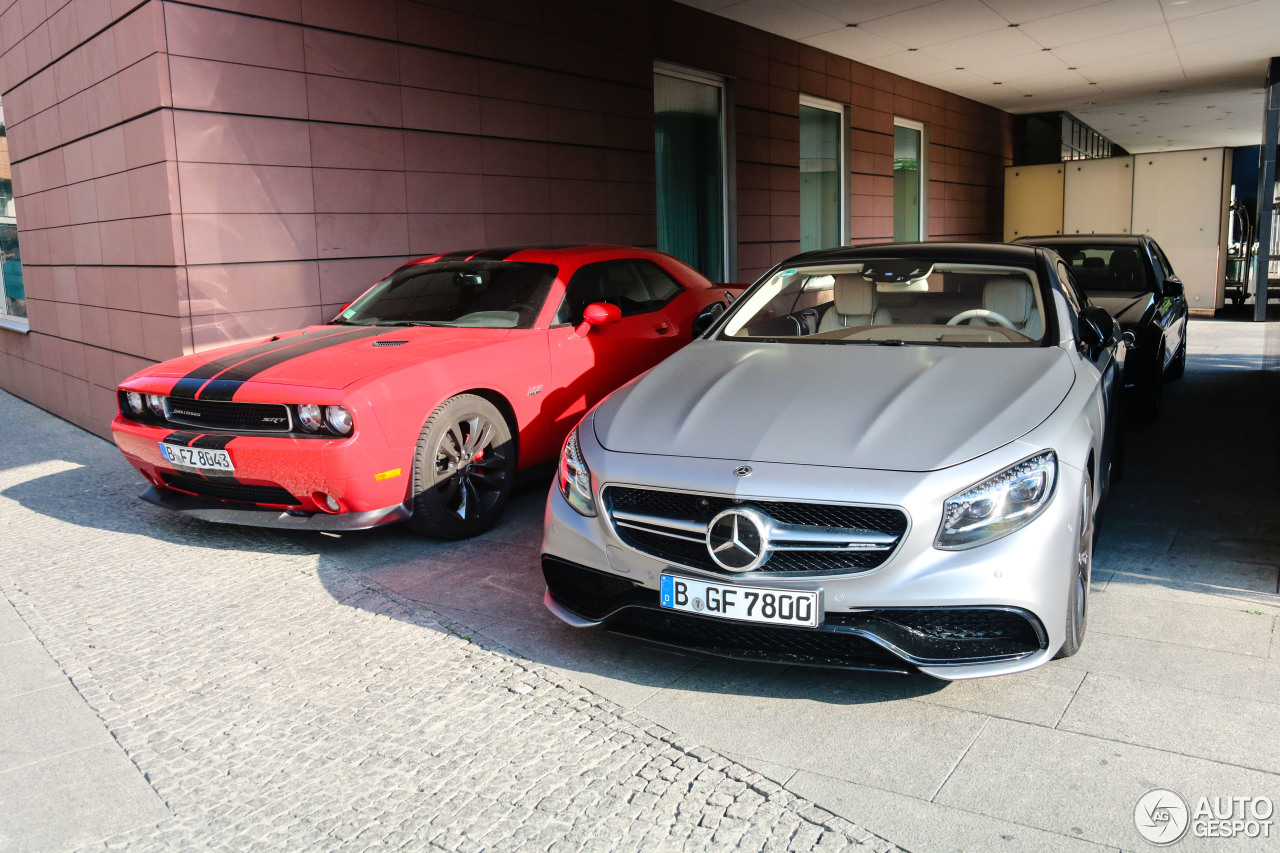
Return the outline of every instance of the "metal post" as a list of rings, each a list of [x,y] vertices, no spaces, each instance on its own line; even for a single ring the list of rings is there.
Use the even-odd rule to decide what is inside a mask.
[[[1280,57],[1273,57],[1270,61],[1265,90],[1265,101],[1263,141],[1260,151],[1260,159],[1257,228],[1256,238],[1259,246],[1255,261],[1255,321],[1266,321],[1269,290],[1269,273],[1276,170],[1277,145],[1280,134]]]

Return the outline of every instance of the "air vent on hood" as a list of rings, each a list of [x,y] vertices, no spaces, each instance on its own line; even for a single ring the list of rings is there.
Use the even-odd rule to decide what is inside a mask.
[[[407,343],[407,340],[377,340],[373,342],[373,347],[395,347],[403,345]]]

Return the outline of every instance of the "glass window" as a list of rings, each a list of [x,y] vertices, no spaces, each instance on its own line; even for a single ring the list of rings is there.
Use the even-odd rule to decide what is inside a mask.
[[[924,178],[923,174],[924,152],[923,125],[895,118],[894,141],[894,242],[910,242],[924,239],[924,221],[923,200]]]
[[[617,261],[587,265],[576,271],[567,286],[565,297],[554,320],[555,324],[568,323],[575,325],[583,323],[583,313],[588,305],[599,302],[611,304],[619,308],[623,317],[657,311],[683,289],[656,265],[646,262]]]
[[[658,249],[682,260],[714,281],[724,281],[726,267],[725,180],[723,86],[712,82],[701,82],[660,70],[654,76]]]
[[[415,264],[398,270],[361,296],[339,315],[336,322],[351,325],[449,326],[475,328],[532,328],[557,273],[556,266],[529,263],[469,261],[465,262]]]
[[[843,109],[836,105],[820,106],[814,103],[801,103],[799,109],[800,131],[801,251],[807,251],[838,246],[844,242],[843,223],[845,204]]]
[[[25,324],[27,312],[21,255],[18,239],[16,207],[4,120],[2,103],[0,103],[0,271],[3,277],[4,295],[3,303],[0,307],[0,318],[21,320]]]

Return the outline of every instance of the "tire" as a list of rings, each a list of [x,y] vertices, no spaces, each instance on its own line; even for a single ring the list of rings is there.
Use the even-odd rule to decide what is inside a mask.
[[[1165,373],[1165,381],[1175,381],[1181,378],[1185,371],[1187,352],[1187,347],[1185,334],[1185,330],[1183,339],[1169,367]]]
[[[1096,538],[1095,515],[1092,506],[1092,483],[1090,475],[1086,472],[1083,486],[1080,510],[1076,527],[1077,535],[1075,544],[1072,576],[1065,617],[1065,639],[1054,659],[1060,659],[1075,656],[1083,643],[1087,627],[1087,607],[1093,555]]]
[[[500,516],[508,499],[516,471],[516,448],[510,426],[500,411],[485,398],[464,393],[445,401],[428,418],[420,434],[414,459],[411,503],[414,511],[407,523],[417,533],[435,538],[457,540],[472,537],[490,528]]]
[[[1144,369],[1147,375],[1141,385],[1137,388],[1139,400],[1138,413],[1143,420],[1154,421],[1158,416],[1161,410],[1163,401],[1163,388],[1164,376],[1160,356],[1155,356]],[[1162,352],[1162,346],[1155,351]]]

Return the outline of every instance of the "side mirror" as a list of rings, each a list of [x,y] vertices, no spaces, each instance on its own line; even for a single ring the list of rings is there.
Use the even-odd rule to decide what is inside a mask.
[[[1091,305],[1084,308],[1079,315],[1079,337],[1089,350],[1091,357],[1096,357],[1100,351],[1114,342],[1116,333],[1116,328],[1113,318],[1106,310],[1098,306]]]
[[[1184,296],[1185,290],[1183,283],[1179,279],[1173,278],[1166,278],[1164,282],[1164,289],[1165,295],[1176,297]]]
[[[594,326],[602,326],[615,324],[622,318],[621,311],[617,306],[602,302],[596,302],[586,306],[583,316],[584,322],[577,327],[576,332],[581,336],[585,337]]]
[[[726,310],[725,304],[721,302],[715,302],[706,306],[700,311],[691,324],[691,333],[693,338],[697,338],[704,334]]]

